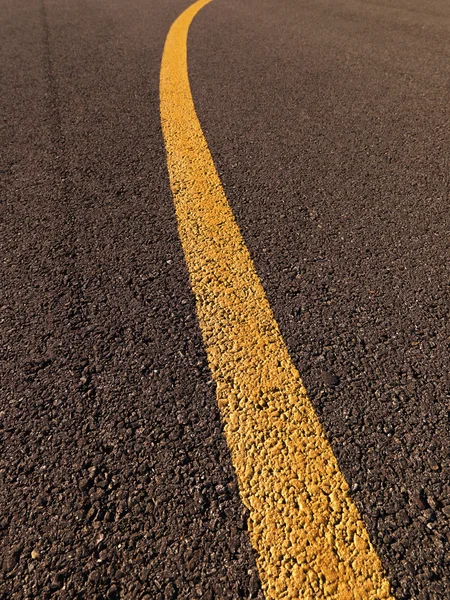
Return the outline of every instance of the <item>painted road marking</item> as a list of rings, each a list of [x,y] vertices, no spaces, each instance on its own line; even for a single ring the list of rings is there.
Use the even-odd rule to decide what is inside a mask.
[[[187,63],[187,35],[192,19],[211,0],[199,0],[185,11],[173,24],[167,37],[162,60],[160,83],[161,119],[167,154],[167,162],[178,222],[178,226],[197,306],[198,316],[211,370],[217,386],[217,396],[242,500],[249,511],[249,531],[251,542],[257,553],[257,563],[266,599],[359,598],[382,599],[391,598],[389,584],[357,509],[350,497],[347,485],[286,348],[250,256],[226,198],[195,110],[189,83]]]

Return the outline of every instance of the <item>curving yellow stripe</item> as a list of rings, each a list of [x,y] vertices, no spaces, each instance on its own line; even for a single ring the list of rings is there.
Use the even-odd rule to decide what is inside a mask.
[[[249,531],[251,542],[257,553],[257,563],[266,599],[391,599],[389,585],[357,509],[350,497],[348,487],[289,355],[250,256],[226,198],[195,110],[188,77],[187,58],[187,35],[192,19],[210,0],[199,0],[185,11],[172,25],[165,44],[160,77],[160,109],[171,187],[175,203],[179,230],[192,287],[196,297],[198,317],[207,351],[209,365],[217,386],[217,397],[243,503],[249,510]]]

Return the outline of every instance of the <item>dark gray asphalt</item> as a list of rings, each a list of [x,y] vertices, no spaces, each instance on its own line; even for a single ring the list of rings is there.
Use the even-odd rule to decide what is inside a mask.
[[[287,1],[253,0],[245,1],[211,2],[193,24],[189,46],[191,80],[198,113],[226,191],[290,351],[320,417],[391,580],[397,598],[450,598],[450,504],[449,351],[450,211],[450,6],[445,0],[392,2],[344,0]],[[339,378],[339,385],[330,387],[330,375]]]
[[[158,79],[163,43],[171,23],[190,2],[129,0],[56,1],[0,0],[1,62],[0,246],[1,250],[0,539],[0,599],[45,598],[263,598],[215,400],[176,227],[159,122]],[[383,2],[348,0],[215,0],[195,19],[189,39],[189,65],[196,108],[230,201],[289,348],[328,435],[389,576],[397,599],[442,599],[450,596],[450,446],[448,385],[449,177],[450,5],[444,0]]]
[[[159,121],[158,87],[160,59],[167,30],[187,3],[107,2],[45,2],[45,15],[38,1],[2,2],[2,30],[7,37],[2,96],[3,131],[1,228],[2,252],[1,437],[1,552],[0,597],[6,600],[24,598],[146,599],[259,597],[259,583],[218,412],[177,233]]]

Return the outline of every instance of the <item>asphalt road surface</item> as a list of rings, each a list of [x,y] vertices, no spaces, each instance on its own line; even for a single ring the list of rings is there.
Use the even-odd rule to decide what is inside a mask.
[[[217,399],[214,369],[210,370],[170,185],[160,116],[159,77],[165,39],[172,24],[190,1],[122,0],[0,0],[1,63],[0,222],[1,265],[0,526],[0,599],[208,599],[263,598],[264,577],[249,535],[249,512],[242,501]],[[189,77],[196,111],[228,200],[292,360],[298,370],[397,600],[450,598],[450,442],[448,380],[449,350],[450,6],[446,0],[213,0],[194,18],[188,38]]]

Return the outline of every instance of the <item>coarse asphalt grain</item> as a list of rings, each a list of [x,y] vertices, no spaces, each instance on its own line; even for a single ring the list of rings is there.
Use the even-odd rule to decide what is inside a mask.
[[[362,0],[225,1],[208,4],[191,27],[189,50],[191,84],[197,112],[228,199],[261,278],[280,329],[343,470],[398,599],[445,599],[450,593],[450,447],[448,368],[449,364],[450,198],[450,5],[444,0],[387,2]]]
[[[216,394],[242,502],[248,510],[248,534],[256,553],[256,561],[265,600],[338,599],[393,600],[383,567],[370,541],[366,528],[350,495],[350,491],[283,340],[246,245],[227,200],[195,110],[188,76],[187,39],[192,20],[212,0],[196,0],[173,24],[167,37],[161,67],[160,90],[161,123],[167,152],[167,162],[182,247],[196,301],[197,314],[207,353],[208,363],[217,389]]]
[[[189,2],[106,1],[2,0],[0,16],[3,39],[1,113],[1,308],[0,598],[263,598],[216,402],[179,240],[159,124],[158,87],[160,60],[167,30]],[[196,108],[226,192],[294,362],[298,368],[387,572],[397,599],[444,599],[450,588],[450,476],[447,377],[448,364],[449,8],[445,0],[417,1],[295,0],[215,0],[194,22],[189,39],[189,69]]]
[[[2,210],[1,481],[0,597],[4,599],[47,598],[150,598],[261,598],[259,580],[216,403],[178,236],[160,129],[158,94],[160,60],[167,30],[187,3],[107,2],[61,4],[45,0],[45,13],[37,2],[2,2],[2,28],[7,34],[3,103],[6,128],[2,140]]]

